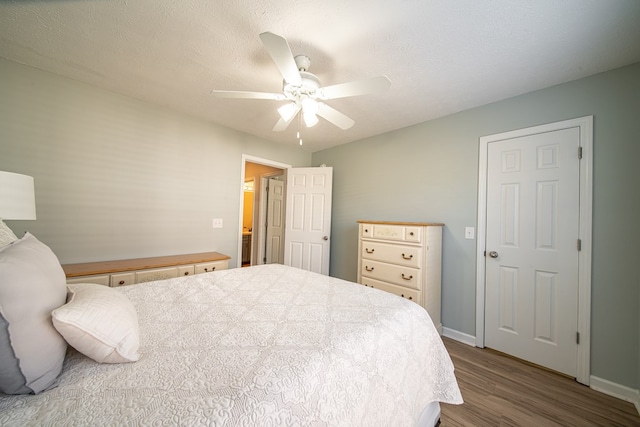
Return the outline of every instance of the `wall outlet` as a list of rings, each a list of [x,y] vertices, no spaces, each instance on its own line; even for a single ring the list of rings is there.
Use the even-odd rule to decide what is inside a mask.
[[[465,239],[474,239],[475,237],[475,231],[474,227],[465,227]]]
[[[212,224],[213,228],[223,228],[223,219],[221,218],[215,218],[212,220]]]

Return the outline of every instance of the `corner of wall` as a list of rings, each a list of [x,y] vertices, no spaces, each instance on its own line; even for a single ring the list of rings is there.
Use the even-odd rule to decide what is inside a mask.
[[[595,376],[590,376],[590,388],[597,391],[622,400],[632,403],[640,415],[640,390],[624,386]]]

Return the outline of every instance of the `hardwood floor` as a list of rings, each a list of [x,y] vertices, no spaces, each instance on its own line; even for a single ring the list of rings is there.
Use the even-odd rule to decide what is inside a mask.
[[[515,359],[489,349],[481,349],[469,346],[447,338],[442,338],[456,367],[456,375],[465,403],[461,405],[453,405],[441,404],[441,427],[470,426],[640,426],[640,416],[633,404],[612,397],[595,391],[565,376]]]

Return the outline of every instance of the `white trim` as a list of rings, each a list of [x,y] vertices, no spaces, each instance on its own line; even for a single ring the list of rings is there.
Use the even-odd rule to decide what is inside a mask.
[[[591,384],[590,388],[594,390],[605,394],[634,404],[637,411],[640,415],[640,390],[634,389],[595,376],[591,376],[590,379]]]
[[[442,327],[442,335],[446,337],[465,344],[475,347],[475,343],[476,337],[450,328]]]
[[[568,120],[482,137],[479,140],[478,210],[476,261],[476,329],[475,346],[484,348],[485,320],[485,258],[484,253],[486,246],[486,208],[488,144],[492,142],[524,136],[536,133],[550,132],[564,129],[580,127],[580,147],[582,147],[582,159],[580,165],[580,205],[579,209],[580,221],[579,234],[582,241],[582,248],[578,255],[579,266],[578,276],[578,331],[580,335],[580,344],[578,348],[576,381],[589,386],[590,376],[590,349],[591,287],[592,229],[592,210],[593,116],[584,117]]]
[[[245,166],[247,162],[255,163],[282,169],[288,169],[292,167],[291,165],[275,161],[254,156],[246,154],[242,154],[241,173],[239,199],[239,219],[238,223],[239,225],[237,251],[237,267],[242,267],[242,232],[243,216],[244,194]]]

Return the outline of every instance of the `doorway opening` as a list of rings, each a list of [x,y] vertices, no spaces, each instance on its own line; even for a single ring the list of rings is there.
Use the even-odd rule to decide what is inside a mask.
[[[290,168],[290,165],[270,160],[246,155],[242,155],[242,184],[240,199],[240,225],[238,245],[238,257],[239,263],[242,267],[274,262],[282,263],[282,257],[267,255],[266,241],[268,224],[273,223],[273,218],[268,218],[269,200],[268,180],[284,181],[286,169]]]

